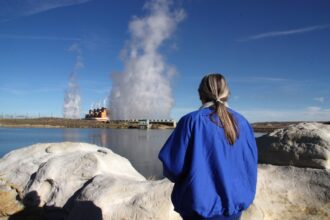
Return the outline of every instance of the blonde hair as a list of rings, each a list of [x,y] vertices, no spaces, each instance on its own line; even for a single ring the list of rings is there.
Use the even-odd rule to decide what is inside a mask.
[[[198,91],[200,98],[203,103],[210,102],[214,102],[214,106],[215,110],[210,116],[211,121],[218,124],[218,126],[223,127],[226,137],[227,141],[228,139],[229,144],[233,145],[236,141],[239,135],[239,131],[237,123],[232,114],[227,110],[226,103],[229,97],[230,93],[227,83],[223,75],[219,74],[209,74],[202,78]],[[214,120],[213,115],[215,114],[219,115],[220,123]]]

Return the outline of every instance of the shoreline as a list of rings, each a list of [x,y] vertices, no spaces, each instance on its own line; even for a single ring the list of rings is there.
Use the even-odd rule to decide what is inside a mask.
[[[86,215],[98,220],[102,213],[102,219],[129,219],[133,217],[140,219],[179,220],[180,216],[175,217],[175,213],[170,199],[174,184],[165,178],[158,180],[144,177],[133,165],[129,159],[113,152],[112,150],[92,144],[79,142],[56,142],[29,145],[22,149],[13,151],[4,158],[0,159],[0,206],[0,219],[21,218],[38,219],[53,218],[57,216],[62,219],[86,219]],[[248,208],[243,214],[243,219],[250,220],[260,220],[269,215],[271,220],[280,219],[327,219],[330,213],[329,202],[330,196],[324,193],[330,190],[329,178],[330,176],[328,151],[329,139],[328,134],[330,130],[330,126],[316,123],[303,123],[290,127],[270,137],[266,136],[257,138],[258,152],[258,182],[252,208]],[[93,215],[94,206],[98,208],[97,214]],[[288,148],[293,154],[287,157]],[[123,194],[126,199],[122,200]]]
[[[103,128],[126,129],[139,129],[137,122],[127,122],[111,121],[108,123],[91,120],[77,119],[50,118],[49,118],[37,118],[33,119],[0,119],[0,127],[19,128]],[[255,133],[256,132],[268,133],[278,129],[288,127],[289,125],[298,124],[304,121],[293,121],[291,122],[263,122],[251,123]],[[153,124],[151,129],[173,129],[173,127],[161,124]],[[319,123],[326,124],[330,124],[330,121],[321,122]]]
[[[104,128],[127,129],[139,129],[138,122],[120,122],[118,121],[102,122],[94,120],[76,119],[52,118],[36,118],[32,119],[0,119],[0,127],[19,128]],[[161,124],[153,124],[150,129],[173,129],[173,127],[167,125]]]

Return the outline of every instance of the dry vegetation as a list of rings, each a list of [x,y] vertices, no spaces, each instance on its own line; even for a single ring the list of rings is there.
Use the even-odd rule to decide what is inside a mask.
[[[137,123],[132,123],[116,122],[112,122],[112,121],[107,123],[103,122],[99,122],[94,120],[74,119],[54,118],[53,118],[37,118],[33,119],[0,119],[0,126],[5,127],[43,127],[66,128],[129,128],[133,126],[137,127]]]
[[[101,122],[93,120],[77,119],[52,118],[35,118],[33,119],[0,119],[0,127],[26,127],[28,128],[32,127],[49,128],[138,128],[138,122],[127,122],[119,121]],[[153,124],[151,128],[154,129],[166,129],[171,128],[170,126],[159,124]]]
[[[138,122],[127,122],[111,121],[106,123],[104,122],[100,122],[92,120],[76,119],[52,118],[37,118],[33,119],[0,119],[0,127],[33,127],[56,128],[138,128]],[[252,125],[255,132],[271,132],[279,128],[283,128],[288,126],[292,124],[296,124],[300,122],[259,122],[257,123],[253,123]],[[153,124],[151,128],[154,129],[167,129],[171,127],[165,125],[159,124]],[[330,124],[330,122],[321,122],[326,124]]]
[[[277,129],[284,128],[290,125],[295,124],[301,123],[303,121],[295,121],[291,122],[263,122],[253,123],[252,125],[255,132],[271,132]],[[319,123],[330,124],[330,122],[321,122]]]

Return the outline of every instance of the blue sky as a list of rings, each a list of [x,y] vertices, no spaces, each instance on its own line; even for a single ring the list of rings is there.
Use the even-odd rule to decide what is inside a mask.
[[[172,93],[175,103],[171,112],[171,118],[178,119],[184,114],[200,107],[197,91],[197,87],[203,75],[210,72],[219,72],[224,74],[228,81],[231,91],[230,106],[247,117],[251,122],[262,121],[323,120],[330,120],[330,90],[328,85],[330,81],[330,1],[311,0],[273,1],[254,1],[190,0],[188,1],[175,1],[171,8],[182,8],[186,14],[185,19],[177,25],[175,32],[159,47],[159,52],[169,66],[175,67],[176,72],[171,81]],[[62,116],[65,89],[71,72],[75,70],[81,95],[83,112],[87,112],[92,104],[103,103],[110,93],[112,86],[111,74],[123,71],[124,67],[120,54],[130,38],[128,28],[129,22],[135,17],[145,16],[144,1],[136,0],[90,0],[34,1],[0,0],[0,114]],[[79,46],[79,52],[70,50],[73,44]],[[76,65],[83,65],[79,69]]]

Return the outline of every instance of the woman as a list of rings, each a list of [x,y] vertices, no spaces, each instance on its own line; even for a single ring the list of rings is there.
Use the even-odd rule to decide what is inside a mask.
[[[256,191],[257,173],[257,148],[254,135],[253,130],[248,122],[242,115],[227,107],[227,102],[229,95],[229,89],[224,77],[220,74],[211,74],[204,77],[201,82],[198,91],[203,106],[197,111],[192,112],[182,117],[178,123],[176,128],[170,136],[160,152],[159,157],[163,164],[163,168],[164,176],[174,182],[174,186],[171,198],[175,209],[184,219],[194,220],[195,219],[229,220],[240,219],[243,210],[247,209],[254,199]]]

